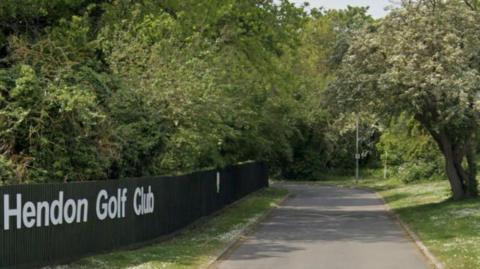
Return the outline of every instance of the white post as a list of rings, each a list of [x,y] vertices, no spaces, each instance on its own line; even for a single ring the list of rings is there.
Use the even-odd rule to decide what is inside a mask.
[[[355,176],[357,182],[359,178],[359,161],[360,157],[359,150],[359,117],[357,113],[356,118],[356,151],[355,155],[356,163],[356,167]]]
[[[388,154],[388,150],[386,150],[385,153],[384,169],[384,179],[388,178],[387,177],[387,166]]]

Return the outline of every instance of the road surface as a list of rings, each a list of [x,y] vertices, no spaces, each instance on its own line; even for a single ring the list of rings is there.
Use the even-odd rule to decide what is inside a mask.
[[[284,184],[286,188],[290,189],[293,195],[280,207],[274,210],[270,216],[242,243],[228,255],[216,264],[213,268],[226,269],[358,269],[426,269],[430,268],[425,260],[413,242],[408,239],[405,233],[388,215],[381,200],[377,198],[375,194],[362,190],[347,189],[327,186],[317,186],[294,184]]]

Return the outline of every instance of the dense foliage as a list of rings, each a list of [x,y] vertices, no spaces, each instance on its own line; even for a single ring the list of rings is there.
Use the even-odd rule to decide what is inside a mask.
[[[344,145],[333,145],[342,139],[332,135],[332,123],[327,112],[320,107],[320,95],[347,49],[352,32],[370,20],[364,8],[350,8],[345,11],[314,11],[310,14],[286,1],[278,3],[266,0],[233,1],[97,1],[81,0],[59,1],[19,1],[7,0],[0,3],[0,174],[3,183],[87,180],[128,177],[181,172],[208,167],[217,167],[252,159],[262,159],[270,162],[274,172],[290,177],[309,176],[316,171],[341,163],[350,157],[347,151],[337,159],[333,153]]]
[[[480,17],[477,11],[462,1],[451,1],[405,1],[401,7],[392,11],[387,17],[377,24],[369,27],[352,42],[348,55],[345,59],[335,87],[331,87],[337,100],[348,106],[354,106],[359,103],[369,103],[362,108],[378,114],[391,115],[406,113],[415,119],[429,134],[444,156],[446,171],[455,198],[459,199],[468,196],[477,196],[475,145],[478,126],[478,93],[480,82]]]
[[[2,0],[0,4],[0,177],[2,183],[92,180],[175,173],[226,165],[254,159],[268,161],[275,176],[291,179],[313,179],[332,170],[350,170],[355,164],[356,119],[359,120],[359,141],[362,166],[377,167],[385,163],[391,168],[389,172],[407,182],[420,179],[449,177],[456,198],[476,195],[476,169],[479,68],[480,22],[478,1],[438,0],[405,1],[385,18],[374,20],[367,14],[367,8],[349,7],[344,10],[305,9],[286,1],[259,0],[225,1],[193,0],[119,0],[113,1],[91,0]]]
[[[442,158],[437,146],[429,134],[412,118],[403,114],[392,120],[387,129],[384,130],[376,146],[381,155],[381,160],[383,164],[387,166],[387,176],[396,176],[405,182],[409,182],[418,180],[444,177],[444,167]]]

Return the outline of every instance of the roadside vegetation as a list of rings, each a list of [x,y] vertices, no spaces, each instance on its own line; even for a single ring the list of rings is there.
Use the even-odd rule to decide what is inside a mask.
[[[406,183],[399,179],[394,177],[387,179],[383,179],[382,171],[377,170],[366,172],[358,182],[352,176],[325,176],[325,180],[321,180],[321,184],[331,184],[345,186],[367,187],[380,193],[394,211],[419,237],[432,253],[449,268],[456,269],[471,269],[480,268],[480,199],[476,198],[459,201],[452,200],[449,185],[446,180],[419,180],[412,183]]]
[[[116,179],[178,173],[228,165],[249,160],[266,160],[275,179],[317,179],[328,172],[354,169],[357,132],[360,164],[364,170],[389,166],[388,181],[368,178],[360,183],[380,190],[392,206],[422,238],[429,247],[452,268],[479,268],[478,225],[478,201],[477,156],[480,149],[480,0],[428,0],[404,1],[384,18],[375,19],[368,15],[368,8],[350,7],[343,10],[327,10],[295,5],[287,0],[229,0],[221,1],[199,0],[115,0],[1,0],[0,5],[0,185]],[[349,178],[342,183],[357,185]]]
[[[83,181],[182,173],[205,168],[218,167],[249,160],[266,160],[275,176],[289,179],[313,177],[331,169],[350,169],[353,165],[357,118],[359,122],[359,146],[362,167],[377,167],[386,161],[396,168],[405,182],[423,178],[448,178],[454,199],[458,200],[477,196],[477,162],[480,103],[478,92],[480,79],[480,3],[476,0],[432,0],[404,1],[384,18],[373,19],[364,7],[349,7],[343,10],[310,9],[287,1],[255,0],[211,2],[206,0],[170,1],[143,0],[133,2],[129,0],[112,1],[82,0],[27,1],[5,0],[0,5],[0,184]]]
[[[260,190],[228,208],[198,224],[183,231],[176,237],[138,249],[126,251],[118,251],[103,255],[94,256],[80,260],[69,265],[57,266],[56,269],[108,268],[129,268],[190,269],[197,268],[207,263],[213,258],[228,244],[235,240],[242,230],[255,222],[258,218],[277,205],[288,193],[286,190],[277,188],[271,188]]]
[[[334,165],[341,166],[351,144],[335,143],[353,135],[353,128],[346,128],[345,135],[334,136],[338,128],[329,126],[328,113],[320,106],[321,94],[338,67],[354,32],[373,20],[364,8],[325,11],[316,9],[310,12],[287,1],[189,1],[123,0],[116,1],[76,0],[29,1],[1,0],[0,5],[0,184],[84,181],[183,173],[204,168],[219,167],[247,160],[267,160],[273,172],[290,178]]]

